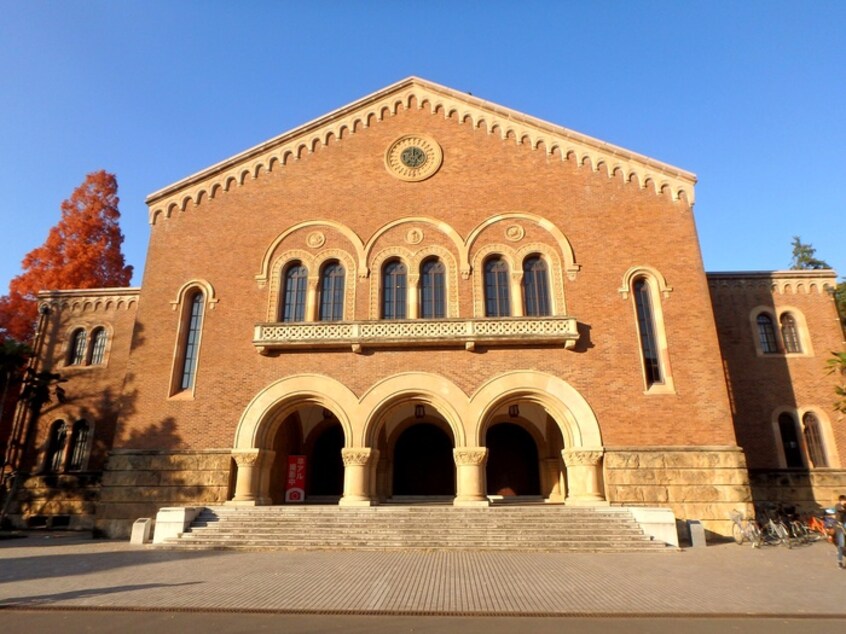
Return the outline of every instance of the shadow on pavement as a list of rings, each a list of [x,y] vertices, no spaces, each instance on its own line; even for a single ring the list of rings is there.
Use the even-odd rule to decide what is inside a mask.
[[[46,604],[69,600],[120,593],[166,587],[175,587],[198,584],[203,582],[185,582],[173,584],[152,583],[101,588],[94,588],[53,594],[22,597],[14,597],[0,600],[0,608],[18,607],[17,608],[42,606]]]

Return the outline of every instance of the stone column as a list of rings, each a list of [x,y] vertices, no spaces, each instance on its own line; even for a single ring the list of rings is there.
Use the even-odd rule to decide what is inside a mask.
[[[512,271],[510,278],[511,308],[511,316],[518,317],[524,316],[523,295],[522,283],[523,279],[522,264],[517,265],[521,267],[519,271]]]
[[[267,487],[263,486],[263,482],[268,480],[268,474],[263,474],[262,470],[269,473],[269,468],[262,469],[267,463],[267,457],[269,453],[271,463],[275,452],[258,449],[250,449],[246,450],[233,450],[232,455],[237,465],[237,474],[234,498],[226,504],[248,506],[269,504],[270,502],[266,495]]]
[[[454,506],[489,506],[490,503],[486,495],[486,475],[485,470],[488,452],[487,447],[464,447],[454,449],[453,452],[456,465],[456,497],[454,501]]]
[[[318,321],[319,318],[318,313],[318,291],[320,279],[319,275],[307,277],[307,284],[306,303],[304,315],[305,315],[305,322]]]
[[[577,505],[607,504],[600,489],[603,448],[592,449],[573,448],[563,450],[562,454],[567,468],[568,485],[567,503]]]
[[[419,302],[419,274],[411,273],[407,275],[407,280],[406,315],[408,319],[418,319],[420,307],[418,306]]]
[[[561,471],[559,467],[560,462],[560,458],[546,458],[542,460],[543,470],[543,479],[547,500],[551,502],[563,502],[564,500],[560,484],[561,478]]]
[[[342,457],[345,468],[344,475],[344,494],[339,503],[340,506],[372,506],[373,502],[368,490],[370,471],[370,464],[372,460],[378,459],[378,450],[367,448],[342,448]]]

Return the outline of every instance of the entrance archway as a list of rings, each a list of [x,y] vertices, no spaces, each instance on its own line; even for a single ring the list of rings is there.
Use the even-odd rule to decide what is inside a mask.
[[[500,423],[489,427],[486,436],[486,444],[488,451],[486,474],[488,494],[506,496],[541,496],[538,449],[534,438],[519,425],[508,423]]]
[[[415,424],[402,431],[395,443],[393,462],[393,496],[455,496],[455,465],[453,457],[453,442],[445,431],[435,424],[422,422]]]
[[[307,491],[307,498],[320,497],[340,498],[343,492],[344,467],[342,457],[342,450],[344,446],[344,433],[340,423],[335,422],[321,430],[315,430],[315,437],[308,458],[309,472]]]

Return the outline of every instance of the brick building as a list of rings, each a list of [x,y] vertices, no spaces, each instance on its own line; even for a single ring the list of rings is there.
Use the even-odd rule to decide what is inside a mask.
[[[421,79],[411,77],[149,195],[150,242],[142,288],[42,293],[41,302],[52,310],[43,325],[41,365],[66,375],[69,402],[46,408],[20,467],[35,474],[25,483],[16,519],[64,517],[74,526],[95,526],[111,535],[126,535],[130,522],[163,506],[223,503],[250,505],[284,504],[289,456],[306,456],[305,499],[350,506],[437,499],[471,507],[513,496],[572,504],[670,506],[679,519],[698,518],[714,531],[725,532],[729,510],[764,495],[826,504],[843,477],[839,455],[846,437],[831,408],[831,384],[822,372],[823,359],[843,342],[828,288],[836,282],[833,271],[705,274],[692,213],[695,176],[683,170]]]

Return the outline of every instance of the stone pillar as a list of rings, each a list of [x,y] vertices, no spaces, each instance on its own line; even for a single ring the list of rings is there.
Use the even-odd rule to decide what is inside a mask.
[[[575,505],[607,504],[603,494],[600,489],[603,448],[592,449],[572,448],[563,450],[562,453],[567,470],[568,481],[569,485],[566,502]]]
[[[489,501],[486,494],[486,474],[485,470],[488,452],[487,448],[483,447],[454,448],[453,452],[456,465],[456,497],[454,501],[454,506],[489,506]]]
[[[511,308],[511,316],[518,317],[524,316],[523,295],[522,283],[523,279],[522,265],[518,263],[520,267],[520,271],[512,271],[510,278]]]
[[[372,506],[373,502],[369,493],[370,462],[378,459],[378,450],[367,448],[342,448],[342,457],[345,468],[344,475],[344,493],[338,505],[343,506]]]
[[[407,280],[406,315],[408,319],[417,319],[419,315],[419,274],[408,273]]]
[[[564,502],[564,495],[561,488],[561,471],[559,467],[560,462],[560,458],[546,458],[542,460],[543,470],[543,481],[547,501],[554,502]]]
[[[267,483],[269,479],[268,459],[271,465],[275,452],[261,449],[249,449],[247,450],[234,450],[232,454],[238,468],[237,473],[235,492],[233,499],[226,504],[247,506],[271,504],[267,494]]]
[[[307,277],[307,284],[306,303],[304,315],[305,315],[305,321],[318,321],[318,303],[319,299],[318,295],[318,291],[320,279],[319,275]]]

